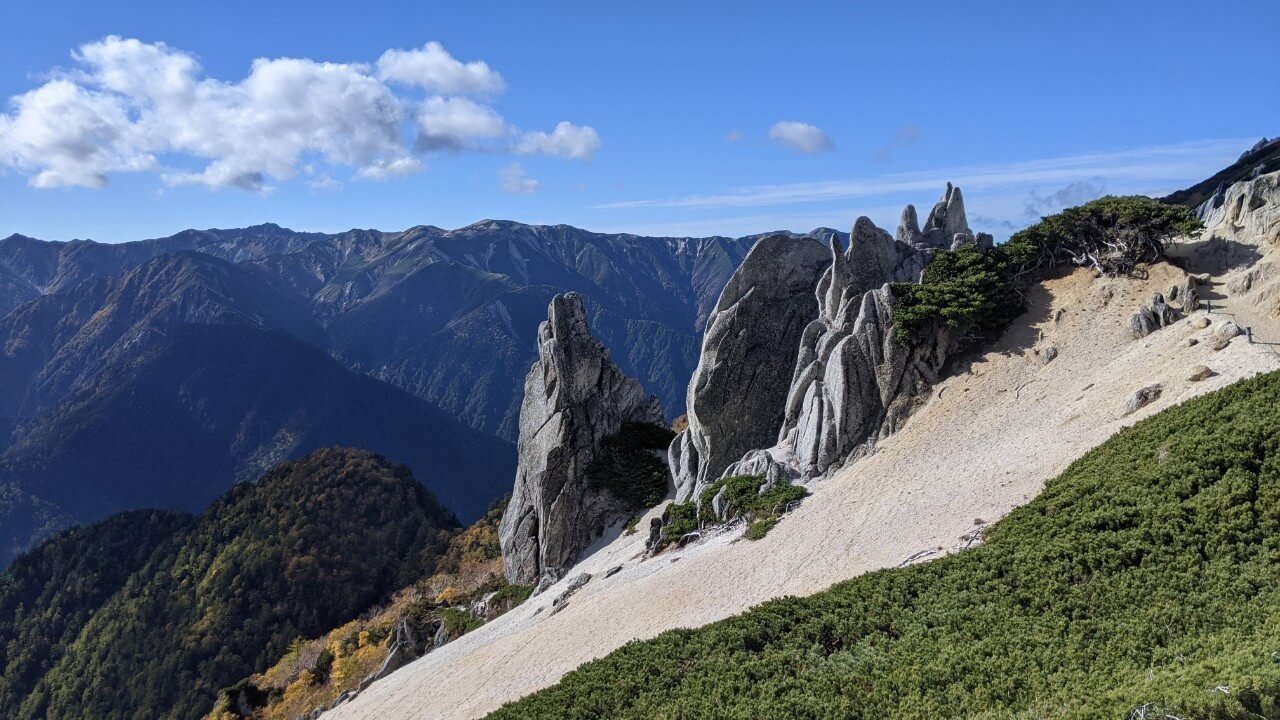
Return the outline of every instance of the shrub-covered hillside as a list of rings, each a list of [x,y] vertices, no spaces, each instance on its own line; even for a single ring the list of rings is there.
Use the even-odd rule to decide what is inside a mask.
[[[442,643],[450,641],[514,607],[528,597],[533,587],[507,585],[504,580],[498,529],[509,496],[497,500],[486,515],[454,536],[430,575],[395,593],[390,602],[376,612],[366,613],[312,640],[297,639],[281,659],[269,668],[226,689],[205,720],[294,720],[320,707],[327,707],[342,694],[356,692],[364,679],[385,667],[389,671]],[[389,659],[399,625],[408,630],[398,657]]]
[[[4,648],[5,718],[121,720],[199,718],[213,705],[217,691],[280,657],[297,637],[313,637],[366,610],[412,579],[431,573],[457,526],[457,521],[405,468],[366,451],[331,448],[276,467],[256,482],[237,485],[195,520],[172,520],[167,516],[128,515],[58,536],[20,560],[0,578],[0,648]],[[53,588],[61,599],[62,613],[33,612],[23,588]],[[96,552],[113,554],[116,563],[76,562],[73,556],[85,536],[109,542]],[[51,638],[51,646],[37,651],[24,643],[30,637]],[[163,539],[166,522],[173,535]],[[8,599],[15,589],[25,597]]]
[[[1178,236],[1197,232],[1202,226],[1189,209],[1141,196],[1106,196],[1046,217],[1011,236],[1005,244],[983,250],[972,244],[935,252],[918,283],[893,283],[892,290],[898,304],[895,311],[896,336],[905,343],[917,338],[935,323],[959,331],[963,347],[974,346],[999,336],[1006,326],[1026,309],[1022,294],[1028,285],[1059,266],[1088,266],[1101,275],[1133,275],[1144,265],[1163,257],[1167,244]]]
[[[649,641],[634,642],[567,675],[559,684],[494,712],[494,719],[529,718],[1125,718],[1135,707],[1148,706],[1142,717],[1267,717],[1276,704],[1245,688],[1263,687],[1274,696],[1280,677],[1280,407],[1280,373],[1271,373],[1190,401],[1125,430],[1074,463],[1033,501],[994,526],[982,546],[934,562],[860,576],[811,597],[780,599],[701,629],[669,631]]]

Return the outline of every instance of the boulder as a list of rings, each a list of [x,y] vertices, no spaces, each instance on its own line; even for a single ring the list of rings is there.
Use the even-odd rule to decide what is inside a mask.
[[[602,344],[590,334],[582,298],[574,292],[555,296],[548,307],[548,318],[538,328],[538,359],[527,374],[519,424],[516,477],[512,497],[504,514],[499,533],[506,579],[513,584],[537,584],[540,589],[560,578],[611,523],[630,510],[607,489],[590,487],[585,470],[599,453],[603,439],[618,432],[628,422],[662,424],[664,415],[656,399],[646,394],[638,381],[621,373]]]
[[[1191,368],[1188,375],[1188,381],[1197,382],[1211,377],[1214,373],[1208,366],[1202,365],[1196,365]]]
[[[1167,303],[1164,294],[1156,293],[1149,307],[1141,307],[1130,319],[1130,328],[1135,338],[1142,338],[1158,329],[1169,326],[1178,320],[1179,316],[1178,311]]]
[[[1200,302],[1195,280],[1191,276],[1187,276],[1180,284],[1171,286],[1167,296],[1168,303],[1177,310],[1184,314],[1189,314],[1199,309]]]
[[[1233,321],[1227,320],[1220,324],[1214,331],[1215,336],[1219,338],[1230,339],[1245,334],[1243,330]]]
[[[764,478],[762,486],[769,488],[784,484],[789,484],[798,478],[793,468],[777,459],[770,450],[753,450],[744,455],[740,460],[727,467],[721,477],[744,475],[754,475]]]
[[[783,410],[794,366],[794,358],[804,327],[818,313],[814,289],[829,261],[825,248],[813,239],[775,235],[758,240],[730,280],[709,317],[698,363],[687,393],[687,428],[673,440],[668,456],[677,491],[677,501],[684,501],[720,476],[726,467],[754,448],[767,446],[775,440],[783,419]]]
[[[1126,415],[1133,413],[1149,404],[1159,398],[1162,392],[1162,386],[1159,384],[1153,384],[1136,390],[1126,403]]]
[[[1210,319],[1204,315],[1193,318],[1190,322],[1190,326],[1194,329],[1206,329],[1211,323]]]

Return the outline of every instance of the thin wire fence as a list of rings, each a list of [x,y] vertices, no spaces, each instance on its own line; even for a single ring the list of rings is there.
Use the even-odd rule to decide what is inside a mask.
[[[1247,342],[1252,345],[1260,346],[1262,350],[1280,358],[1280,342],[1275,342],[1262,339],[1254,332],[1251,326],[1242,326]],[[1211,300],[1206,300],[1201,305],[1208,315],[1219,315],[1231,318],[1233,321],[1239,317],[1236,314],[1219,308],[1214,308]]]

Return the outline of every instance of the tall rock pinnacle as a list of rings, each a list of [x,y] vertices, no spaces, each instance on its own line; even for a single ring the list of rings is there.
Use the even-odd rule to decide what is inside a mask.
[[[830,262],[830,256],[821,244],[811,239],[776,235],[758,240],[725,287],[708,321],[699,362],[688,391],[688,428],[671,443],[670,458],[679,502],[697,495],[705,485],[719,478],[724,469],[748,451],[772,443],[783,420],[783,408],[802,331],[818,310],[813,287]]]
[[[609,491],[589,486],[585,471],[599,453],[603,439],[618,432],[625,423],[663,424],[663,412],[656,399],[646,395],[639,382],[622,374],[603,345],[590,334],[583,300],[576,292],[555,296],[548,307],[548,318],[538,328],[538,360],[527,374],[519,424],[518,461],[514,490],[499,530],[507,582],[546,585],[560,578],[625,508]]]

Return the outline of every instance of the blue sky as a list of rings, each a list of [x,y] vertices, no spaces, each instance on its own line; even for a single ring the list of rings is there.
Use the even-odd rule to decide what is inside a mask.
[[[147,0],[131,3],[4,3],[0,20],[0,237],[15,231],[47,239],[118,241],[168,235],[188,227],[234,227],[270,221],[299,229],[333,231],[362,226],[397,231],[420,223],[456,228],[488,217],[650,234],[739,234],[825,225],[846,228],[862,213],[889,227],[906,201],[929,206],[950,178],[962,186],[974,228],[1004,235],[1042,213],[1104,193],[1162,193],[1204,178],[1264,135],[1280,134],[1280,44],[1261,40],[1280,28],[1280,2],[973,3],[507,3],[202,3],[186,8]]]

